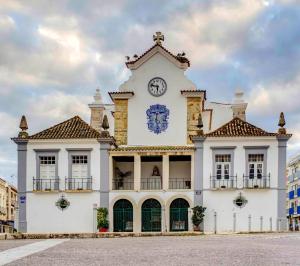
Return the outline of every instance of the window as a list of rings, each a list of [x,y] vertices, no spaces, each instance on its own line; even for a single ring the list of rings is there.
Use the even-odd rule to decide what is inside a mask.
[[[220,155],[215,155],[216,174],[216,179],[229,179],[230,175],[230,169],[231,159],[231,155],[229,154],[224,154]]]
[[[39,159],[40,164],[39,171],[40,169],[39,177],[42,178],[48,179],[52,179],[56,178],[56,157],[54,156],[40,156]]]
[[[248,157],[249,174],[249,178],[251,179],[258,178],[256,179],[261,179],[263,174],[264,155],[265,154],[249,154]]]
[[[72,155],[72,163],[71,170],[72,178],[88,178],[88,156],[86,155]]]

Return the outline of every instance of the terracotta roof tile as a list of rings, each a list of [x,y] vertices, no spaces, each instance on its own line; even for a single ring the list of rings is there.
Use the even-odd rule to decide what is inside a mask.
[[[274,136],[278,135],[275,133],[271,133],[267,132],[262,129],[255,126],[241,119],[236,117],[230,121],[214,131],[209,133],[205,134],[206,137],[238,137],[242,136],[242,137],[263,136]]]
[[[101,136],[99,132],[94,129],[88,124],[84,121],[78,116],[76,116],[63,122],[53,126],[47,129],[33,135],[28,138],[31,139],[75,139],[80,138],[84,139],[89,138],[100,138]]]
[[[176,56],[164,47],[163,46],[159,44],[155,44],[136,59],[131,61],[126,62],[126,66],[131,65],[129,64],[133,64],[139,60],[153,49],[157,46],[159,46],[165,51],[181,63],[187,63],[189,67],[190,66],[190,62],[187,57],[181,56]]]

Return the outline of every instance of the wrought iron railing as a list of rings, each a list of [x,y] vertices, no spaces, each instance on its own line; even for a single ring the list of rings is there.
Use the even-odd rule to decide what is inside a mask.
[[[141,182],[141,190],[158,190],[162,189],[162,187],[161,180],[159,179],[147,178],[143,179],[142,177]]]
[[[169,181],[169,189],[191,189],[191,182],[190,180],[174,178],[170,178]]]
[[[65,181],[65,189],[68,190],[78,191],[85,190],[92,190],[92,179],[91,177],[89,178],[66,178]]]
[[[264,176],[252,178],[249,176],[243,176],[243,187],[246,188],[252,188],[256,189],[263,188],[270,188],[270,173],[268,176]]]
[[[58,191],[59,189],[59,178],[52,178],[48,179],[44,178],[33,178],[33,190],[36,191]]]
[[[134,188],[134,180],[126,180],[118,179],[114,179],[113,182],[113,190],[133,190]]]
[[[237,176],[223,176],[222,178],[218,178],[218,176],[211,176],[210,179],[211,188],[216,189],[232,189],[237,188]]]

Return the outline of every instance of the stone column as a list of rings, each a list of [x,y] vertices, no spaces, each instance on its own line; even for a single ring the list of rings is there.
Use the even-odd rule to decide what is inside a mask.
[[[204,162],[203,164],[204,158],[204,154],[203,145],[205,140],[205,136],[193,136],[192,140],[195,146],[194,163],[194,206],[203,206],[203,172]],[[200,225],[200,230],[204,231],[203,230],[204,226],[202,222]]]
[[[137,154],[138,155],[134,155],[134,190],[136,191],[140,191],[141,185],[141,156]]]
[[[165,191],[169,189],[169,155],[163,155],[163,165],[162,170],[163,168],[162,173],[162,187],[164,191],[165,189]]]
[[[286,152],[287,142],[290,137],[290,135],[279,135],[278,137],[277,135],[278,145],[278,179],[277,210],[277,230],[287,230],[286,221],[286,186],[285,182],[286,168]]]
[[[18,221],[18,228],[19,232],[26,233],[27,231],[27,217],[26,208],[27,200],[26,196],[27,186],[27,149],[28,139],[22,139],[18,138],[14,140],[17,145],[18,157],[18,202],[19,206]]]

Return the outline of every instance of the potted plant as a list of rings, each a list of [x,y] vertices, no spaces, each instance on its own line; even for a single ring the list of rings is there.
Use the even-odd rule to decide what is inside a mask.
[[[199,206],[194,206],[196,207],[192,208],[193,213],[192,216],[192,222],[194,226],[194,231],[200,231],[199,225],[203,222],[203,219],[205,215],[204,214],[204,213],[206,209],[205,207]]]
[[[108,212],[107,208],[98,208],[97,211],[97,227],[99,230],[99,232],[107,232],[109,227],[109,221],[107,220]]]

